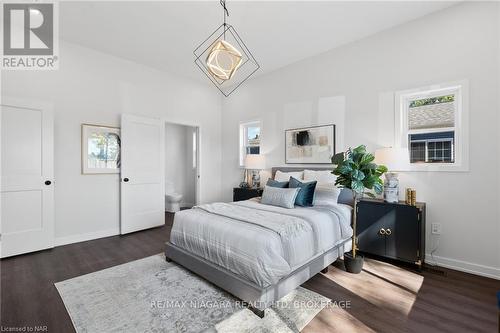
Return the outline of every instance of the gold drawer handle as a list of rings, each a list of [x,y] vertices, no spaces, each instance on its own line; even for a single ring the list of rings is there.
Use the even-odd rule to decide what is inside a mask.
[[[387,229],[386,231],[386,235],[391,235],[392,233],[391,229]]]
[[[382,227],[379,231],[380,236],[381,235],[385,235],[386,234],[386,230],[383,228]]]

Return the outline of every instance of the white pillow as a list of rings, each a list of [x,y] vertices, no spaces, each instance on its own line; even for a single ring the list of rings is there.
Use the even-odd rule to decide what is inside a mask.
[[[304,182],[317,181],[319,185],[320,184],[334,184],[336,180],[336,176],[331,173],[331,171],[327,170],[316,171],[312,170],[304,170]]]
[[[314,206],[319,205],[335,205],[338,203],[338,199],[341,191],[341,189],[331,184],[327,185],[323,184],[324,185],[317,185],[315,190],[313,204]]]
[[[262,204],[277,206],[287,208],[294,208],[295,204],[295,200],[300,188],[281,188],[271,187],[266,185],[262,194],[261,201]]]
[[[275,175],[274,180],[282,182],[283,181],[289,181],[291,176],[299,180],[303,180],[304,171],[296,172],[283,172],[278,170]]]

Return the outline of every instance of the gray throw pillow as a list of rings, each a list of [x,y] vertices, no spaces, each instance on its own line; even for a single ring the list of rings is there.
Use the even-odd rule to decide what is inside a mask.
[[[262,194],[261,203],[264,204],[282,207],[287,208],[294,208],[295,200],[300,189],[298,188],[279,188],[268,186],[266,185]]]

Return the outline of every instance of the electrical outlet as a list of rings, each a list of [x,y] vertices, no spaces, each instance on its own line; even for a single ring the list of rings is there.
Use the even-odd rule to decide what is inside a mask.
[[[431,233],[434,234],[440,235],[442,232],[442,225],[439,223],[432,223],[431,226]]]

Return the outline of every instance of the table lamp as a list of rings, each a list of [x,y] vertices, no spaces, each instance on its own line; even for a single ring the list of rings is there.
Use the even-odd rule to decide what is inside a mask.
[[[245,158],[245,165],[246,173],[245,180],[249,179],[248,178],[248,173],[249,169],[252,173],[251,188],[260,188],[260,176],[259,171],[265,169],[266,165],[265,164],[265,156],[258,154],[248,154]]]
[[[388,168],[388,172],[385,173],[384,192],[384,201],[392,203],[395,203],[399,201],[399,183],[397,171],[407,171],[409,168],[409,153],[407,148],[394,148],[391,147],[387,148],[382,148],[375,151],[375,163],[384,165]]]

